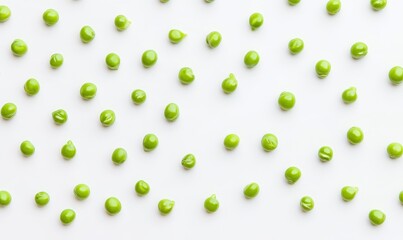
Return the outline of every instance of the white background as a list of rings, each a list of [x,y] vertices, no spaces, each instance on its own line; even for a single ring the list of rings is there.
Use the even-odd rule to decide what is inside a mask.
[[[368,0],[342,1],[342,11],[335,16],[329,16],[325,11],[326,0],[302,0],[298,6],[290,7],[285,0],[217,0],[209,5],[201,0],[173,0],[163,5],[157,0],[82,0],[38,1],[10,0],[0,2],[12,9],[12,16],[8,22],[0,24],[0,103],[13,102],[19,107],[16,116],[10,121],[0,120],[0,189],[8,190],[14,198],[8,207],[0,208],[0,233],[2,239],[240,239],[400,239],[402,233],[403,207],[398,200],[398,194],[403,188],[403,160],[390,160],[386,153],[387,144],[394,141],[403,142],[402,86],[392,86],[387,78],[390,67],[403,64],[403,35],[401,30],[403,1],[391,0],[383,11],[373,12]],[[291,91],[296,95],[297,103],[292,111],[284,112],[278,108],[277,99],[281,91]],[[266,153],[261,149],[260,138],[267,132],[277,134],[280,144],[274,152]],[[122,213],[113,217],[106,214],[103,207],[105,198],[117,196],[122,202]],[[152,69],[143,69],[140,60],[142,51],[155,48],[159,55],[158,63]],[[366,58],[356,61],[350,57],[350,46],[357,41],[363,41],[370,47]],[[360,145],[352,146],[346,141],[346,131],[353,126],[360,126],[366,137]],[[82,101],[78,91],[84,82],[94,82],[98,87],[97,97],[90,101]],[[159,137],[160,145],[154,152],[146,153],[142,151],[142,137],[151,131]],[[320,80],[315,76],[314,65],[319,59],[328,59],[333,67],[328,78]],[[285,169],[293,164],[302,170],[302,177],[296,185],[287,185],[283,176]],[[226,96],[221,89],[221,81],[233,72],[240,83],[235,93]],[[10,53],[10,43],[17,38],[24,39],[29,47],[28,53],[19,59]],[[192,67],[196,76],[194,84],[182,86],[177,79],[179,69],[185,66]],[[168,123],[163,116],[164,107],[171,102],[179,104],[181,115],[175,123]],[[34,97],[25,96],[23,83],[30,77],[38,78],[42,90]],[[86,201],[76,201],[72,191],[77,183],[87,183],[91,188],[91,196]],[[52,27],[46,27],[42,20],[42,14],[48,7],[59,11],[61,21]],[[77,148],[77,156],[69,162],[61,158],[60,149],[67,140],[72,140]],[[205,36],[215,29],[223,34],[222,44],[212,51],[205,45]],[[294,57],[287,52],[288,40],[300,36],[305,42],[305,50]],[[367,216],[372,208],[386,212],[387,219],[381,227],[372,227]],[[112,127],[104,128],[99,122],[99,115],[103,109],[114,109],[117,120]],[[247,201],[242,194],[243,187],[252,181],[260,183],[261,191],[257,198]],[[163,197],[177,201],[174,209],[168,217],[158,214],[157,203]],[[216,193],[221,207],[215,214],[207,214],[203,208],[204,198]],[[248,69],[243,65],[243,56],[249,50],[256,50],[262,59],[256,68]],[[346,185],[358,186],[360,190],[353,202],[346,203],[341,200],[340,189]],[[116,147],[124,147],[128,152],[128,159],[122,166],[114,166],[111,161],[111,154]],[[341,99],[341,92],[352,85],[358,89],[358,101],[351,105],[344,105]],[[106,69],[104,58],[110,52],[117,52],[122,59],[118,72]],[[257,11],[264,15],[266,21],[260,30],[252,32],[248,24],[249,15]],[[239,147],[230,153],[221,144],[228,133],[237,133],[241,139]],[[91,25],[96,32],[95,40],[87,45],[80,42],[79,32],[83,25]],[[76,220],[69,226],[63,226],[58,219],[61,210],[72,207],[77,213]],[[334,148],[334,159],[328,163],[320,163],[316,152],[323,144]],[[114,16],[124,13],[133,23],[127,31],[117,32],[114,26]],[[50,113],[61,107],[69,113],[69,121],[63,126],[54,125]],[[166,35],[171,28],[181,29],[189,35],[178,45],[170,44]],[[131,91],[138,87],[147,91],[147,102],[136,107],[130,100]],[[136,196],[133,185],[142,178],[151,185],[151,192],[145,197]],[[19,145],[24,140],[30,140],[36,147],[35,155],[27,159],[20,154]],[[198,162],[194,169],[186,172],[179,163],[186,153],[194,153]],[[37,191],[47,191],[51,197],[50,203],[44,208],[37,208],[33,199]],[[315,209],[309,213],[300,212],[299,201],[306,194],[315,199]],[[62,53],[66,60],[60,69],[52,70],[48,63],[50,55],[57,52]]]

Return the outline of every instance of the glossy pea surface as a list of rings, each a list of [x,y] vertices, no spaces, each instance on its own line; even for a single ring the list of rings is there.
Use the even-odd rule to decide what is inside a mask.
[[[298,38],[293,38],[295,39],[290,40],[288,44],[288,48],[291,54],[295,55],[301,52],[304,48],[304,41],[302,39]]]
[[[127,151],[123,148],[116,148],[113,152],[111,158],[114,164],[119,165],[125,162],[127,158]]]
[[[395,142],[394,143],[390,143],[387,148],[387,152],[389,156],[391,159],[395,159],[400,158],[403,154],[403,148],[402,144]]]
[[[289,184],[293,184],[297,182],[300,178],[301,177],[301,173],[300,169],[294,166],[287,168],[284,175],[286,179]]]
[[[24,41],[20,39],[17,39],[13,41],[11,45],[11,50],[14,55],[18,57],[25,55],[28,50],[28,46],[27,45]]]
[[[326,9],[328,13],[328,14],[333,15],[337,14],[340,11],[341,7],[341,1],[339,0],[330,0],[327,2]]]
[[[294,94],[290,92],[282,92],[279,97],[278,99],[278,103],[281,109],[285,111],[291,110],[294,106],[296,101]]]
[[[91,193],[89,186],[85,184],[79,184],[75,186],[73,191],[76,198],[80,200],[82,200],[87,199],[90,195],[90,191]]]
[[[298,4],[298,2],[299,4],[301,0],[288,0],[288,3],[292,6],[294,6]]]
[[[387,0],[371,0],[371,2],[370,2],[372,7],[375,11],[379,11],[385,8],[387,4]]]
[[[122,207],[121,204],[120,200],[115,197],[109,197],[105,202],[104,206],[106,211],[109,215],[114,215],[118,214],[121,210]]]
[[[204,204],[204,208],[205,208],[207,212],[212,213],[217,211],[220,205],[215,194],[212,195],[206,199],[205,198]]]
[[[170,213],[174,207],[175,203],[173,200],[165,199],[161,199],[158,204],[158,208],[160,212],[162,215],[166,215]]]
[[[341,196],[344,201],[349,202],[347,201],[352,201],[357,193],[359,189],[356,187],[348,186],[346,186],[341,189]]]
[[[262,14],[260,13],[253,13],[249,18],[249,24],[252,30],[255,30],[259,28],[263,25],[264,21],[264,18]]]
[[[120,65],[120,57],[115,53],[110,53],[106,56],[105,60],[106,66],[107,64],[108,69],[113,70],[118,70]]]
[[[29,156],[33,155],[35,151],[35,147],[34,146],[30,141],[26,140],[24,141],[20,144],[20,148],[21,152],[23,155],[28,157]]]
[[[0,8],[0,22],[5,22],[10,18],[11,14],[11,10],[7,6],[1,5]]]
[[[88,43],[92,41],[95,37],[95,32],[91,27],[86,25],[87,26],[83,26],[80,31],[80,38],[83,43]]]
[[[356,59],[360,59],[366,56],[368,52],[368,47],[365,43],[361,42],[355,42],[351,47],[350,51],[352,58]]]
[[[372,225],[377,226],[383,224],[386,219],[386,216],[382,211],[378,210],[375,209],[370,211],[368,216],[370,221]]]
[[[326,60],[321,60],[316,63],[315,68],[316,73],[319,78],[324,78],[328,76],[331,70],[331,64]]]
[[[251,50],[246,53],[244,57],[244,63],[248,68],[252,68],[256,66],[259,63],[260,59],[260,58],[259,54],[255,51]]]
[[[188,154],[186,155],[182,158],[181,165],[186,169],[191,169],[195,166],[196,162],[196,157],[192,154]]]
[[[277,137],[274,134],[268,133],[264,135],[261,140],[261,145],[264,150],[268,152],[272,151],[276,149],[278,145],[278,141]]]
[[[64,62],[64,58],[63,55],[59,53],[54,53],[56,54],[52,54],[49,61],[50,66],[54,69],[56,69],[62,66],[63,62]]]
[[[12,200],[11,194],[7,191],[3,190],[0,190],[0,206],[6,206],[10,204]]]
[[[301,208],[304,212],[308,212],[312,210],[313,210],[314,206],[314,201],[311,197],[307,196],[305,196],[301,198],[300,203]]]
[[[65,123],[68,119],[68,115],[66,111],[62,109],[59,109],[52,112],[52,117],[54,121],[57,125],[61,125]]]
[[[68,160],[74,158],[74,157],[76,154],[76,148],[72,141],[70,140],[64,145],[63,146],[61,150],[61,155],[62,155],[64,159]]]
[[[134,104],[139,105],[143,104],[146,100],[147,96],[145,92],[146,91],[144,91],[140,89],[137,89],[133,91],[131,95],[131,98]]]
[[[143,150],[147,152],[149,152],[155,149],[158,145],[159,141],[156,135],[154,134],[148,134],[144,136],[143,141]]]
[[[56,24],[59,20],[59,15],[57,11],[53,9],[47,9],[43,14],[42,18],[46,25],[51,26]]]
[[[115,26],[118,31],[123,31],[127,29],[131,24],[131,22],[126,16],[122,15],[119,15],[115,17],[114,22]]]
[[[331,147],[327,146],[322,146],[318,151],[318,155],[319,159],[323,162],[327,162],[331,160],[332,160],[333,156],[333,151]]]
[[[226,136],[224,140],[224,145],[227,150],[233,150],[239,145],[240,139],[238,135],[234,134],[230,134]]]
[[[179,108],[177,104],[173,103],[169,103],[165,108],[164,113],[165,119],[171,122],[176,120],[179,116]]]
[[[249,199],[254,198],[259,194],[260,188],[258,184],[254,182],[252,182],[244,187],[243,192],[245,197]]]
[[[238,83],[237,79],[235,78],[234,74],[231,73],[228,78],[224,79],[221,85],[222,89],[223,89],[224,93],[229,94],[233,92],[237,89]]]
[[[99,118],[101,123],[104,127],[109,127],[113,125],[115,121],[115,115],[114,111],[110,110],[105,110],[102,112],[101,113]]]
[[[222,40],[222,36],[219,32],[215,31],[211,32],[206,36],[206,41],[207,45],[211,48],[215,48],[219,46]]]
[[[170,42],[174,44],[178,44],[179,43],[188,35],[186,34],[180,30],[174,29],[173,29],[169,31],[168,36]]]
[[[8,120],[14,117],[17,111],[17,106],[13,103],[6,103],[2,106],[1,110],[1,114],[3,119]]]
[[[150,187],[148,183],[143,180],[139,180],[135,185],[135,189],[136,193],[140,196],[143,196],[148,194],[150,190]]]
[[[142,55],[142,56],[141,60],[143,65],[145,68],[149,68],[155,65],[158,59],[158,57],[157,53],[153,50],[146,50]]]
[[[44,192],[39,192],[35,195],[34,199],[35,203],[39,206],[44,206],[48,204],[50,200],[50,197],[48,193]]]
[[[352,127],[348,130],[347,135],[348,140],[352,145],[359,144],[364,138],[364,134],[362,130],[358,127]]]
[[[76,216],[76,214],[74,210],[70,209],[66,209],[62,211],[60,215],[60,220],[63,224],[67,225],[73,222]]]
[[[27,80],[24,85],[24,91],[25,91],[27,95],[32,96],[36,95],[39,91],[40,90],[40,86],[39,82],[35,79],[33,78],[31,78]]]
[[[356,101],[358,96],[357,93],[357,89],[355,87],[351,87],[343,91],[342,95],[342,99],[344,103],[349,104],[350,104]]]
[[[389,72],[389,78],[392,84],[396,85],[400,84],[403,80],[403,68],[399,66],[394,66],[396,67],[391,68]]]
[[[181,68],[178,74],[178,77],[181,83],[185,85],[191,84],[194,81],[195,77],[195,76],[192,69],[188,67],[185,67]]]
[[[91,83],[85,83],[81,86],[80,91],[80,93],[81,97],[85,100],[89,100],[94,98],[95,97],[97,92],[97,88],[95,84]]]

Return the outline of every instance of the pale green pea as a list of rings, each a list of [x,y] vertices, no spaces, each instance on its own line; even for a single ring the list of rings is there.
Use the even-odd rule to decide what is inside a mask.
[[[67,225],[73,222],[76,216],[76,214],[74,210],[70,209],[66,209],[62,211],[60,215],[60,221],[65,225]]]
[[[7,6],[1,5],[0,8],[0,22],[5,22],[10,18],[11,14],[11,10]]]
[[[214,2],[214,0],[205,0],[206,3],[210,3]]]
[[[168,3],[170,1],[168,0],[160,0],[161,3]]]
[[[277,137],[274,134],[268,133],[264,135],[261,140],[261,145],[264,150],[268,152],[272,151],[276,149],[278,145],[278,141]]]
[[[139,180],[135,185],[135,189],[136,193],[140,196],[143,196],[148,194],[150,190],[150,187],[148,183],[142,180]]]
[[[342,92],[342,99],[344,103],[349,104],[355,102],[357,98],[357,91],[355,87],[351,87]]]
[[[291,6],[298,5],[296,4],[300,3],[301,0],[288,0],[288,2]]]
[[[340,11],[341,7],[341,1],[339,0],[330,0],[327,2],[326,9],[329,15],[334,15],[338,13]]]
[[[8,120],[14,117],[17,111],[17,106],[13,103],[6,103],[2,106],[1,110],[1,114],[3,119]]]
[[[112,156],[111,158],[114,164],[119,165],[125,162],[127,158],[127,153],[125,149],[121,148],[116,148],[112,154]]]
[[[280,107],[283,111],[287,111],[292,109],[294,107],[296,100],[294,94],[290,92],[282,92],[279,97],[278,99],[278,103]]]
[[[386,216],[382,211],[378,210],[371,210],[368,216],[369,216],[369,219],[372,225],[377,226],[383,224],[386,219]]]
[[[220,33],[216,31],[212,31],[214,32],[210,32],[206,37],[206,41],[207,45],[211,48],[215,48],[219,46],[222,40],[222,37]]]
[[[323,162],[327,162],[331,160],[332,160],[333,156],[333,151],[331,147],[327,146],[324,146],[319,149],[318,154],[319,159]]]
[[[143,104],[146,100],[147,96],[145,92],[144,91],[140,89],[137,89],[133,91],[131,95],[131,98],[134,104],[135,103],[137,105]]]
[[[295,55],[301,52],[304,48],[304,43],[302,39],[298,38],[293,38],[295,39],[290,40],[288,46],[289,50],[291,54]]]
[[[144,136],[143,141],[143,149],[145,152],[149,152],[154,150],[158,145],[159,141],[156,135],[152,134],[148,134]]]
[[[178,74],[178,77],[181,83],[185,85],[191,84],[194,81],[195,77],[195,76],[192,69],[188,67],[185,67],[181,68]]]
[[[76,154],[76,148],[72,141],[70,139],[61,149],[61,155],[62,155],[64,159],[69,160],[73,158]]]
[[[300,203],[301,209],[305,212],[307,212],[313,210],[314,206],[314,201],[311,197],[307,196],[305,196],[301,198]]]
[[[244,57],[244,61],[245,65],[249,68],[253,68],[254,67],[259,63],[260,59],[260,58],[259,54],[255,51],[248,51]]]
[[[88,43],[92,41],[95,37],[95,31],[89,26],[83,26],[80,31],[80,38],[83,43]]]
[[[368,47],[365,43],[361,42],[355,42],[351,47],[350,52],[353,59],[360,59],[366,56],[368,52]]]
[[[186,169],[191,169],[195,166],[196,162],[196,157],[192,154],[188,154],[183,157],[181,162],[182,166]]]
[[[157,55],[156,51],[152,50],[146,50],[142,55],[142,56],[141,60],[143,65],[145,68],[149,68],[155,65],[158,59],[158,55]]]
[[[319,78],[324,78],[328,76],[331,70],[331,64],[326,60],[321,60],[316,63],[315,68],[316,73]]]
[[[188,34],[186,34],[180,30],[174,29],[173,29],[169,31],[168,36],[170,42],[174,44],[176,44],[182,41],[187,35]]]
[[[403,203],[403,191],[401,191],[399,195],[399,200],[402,205]]]
[[[109,127],[113,125],[115,121],[116,117],[115,118],[115,113],[111,110],[104,110],[100,115],[100,119],[99,117],[101,124],[105,127]]]
[[[117,15],[119,16],[116,16],[114,21],[116,29],[119,31],[123,31],[127,29],[131,24],[131,22],[126,16],[122,15]]]
[[[68,119],[68,116],[66,111],[62,109],[59,109],[52,112],[52,117],[54,121],[57,125],[61,125],[65,123]]]
[[[7,206],[11,203],[12,199],[12,198],[11,194],[7,191],[4,190],[0,190],[0,206]]]
[[[396,66],[391,69],[390,68],[389,74],[389,78],[392,84],[396,85],[400,84],[403,80],[403,68],[399,66]]]
[[[217,211],[220,205],[218,200],[217,199],[215,194],[213,194],[204,201],[204,208],[205,208],[207,212],[212,213]]]
[[[28,50],[28,46],[27,45],[24,41],[20,39],[17,39],[13,41],[11,45],[11,50],[14,55],[18,57],[25,55]]]
[[[237,89],[238,83],[237,79],[236,79],[234,74],[230,73],[229,77],[223,80],[223,81],[221,85],[224,92],[224,93],[229,94],[233,92]]]
[[[252,30],[255,30],[259,28],[263,25],[264,21],[264,18],[262,14],[260,13],[253,13],[249,18],[249,23],[251,27]]]
[[[301,176],[301,172],[300,169],[294,166],[287,168],[284,175],[286,179],[289,184],[293,184],[297,182]]]
[[[40,88],[39,82],[35,79],[33,78],[31,78],[27,80],[24,85],[24,91],[25,91],[27,95],[31,96],[35,95],[39,92]]]
[[[226,136],[224,140],[224,145],[227,150],[233,150],[239,145],[240,139],[238,135],[234,134],[230,134]]]
[[[353,200],[359,189],[356,187],[348,186],[346,186],[341,189],[341,196],[344,201],[348,202]]]
[[[348,130],[347,135],[348,141],[353,145],[359,144],[364,138],[364,134],[362,130],[360,128],[356,127],[352,127]]]
[[[56,24],[59,20],[59,15],[57,11],[53,9],[47,9],[43,14],[43,16],[42,17],[46,25],[51,26]]]
[[[254,182],[251,183],[245,186],[243,192],[245,197],[249,199],[254,198],[257,196],[260,190],[260,188],[258,184]]]
[[[381,10],[385,8],[387,4],[387,0],[371,0],[370,2],[373,9],[373,10],[377,11]]]
[[[121,210],[122,207],[121,204],[120,200],[115,197],[111,197],[106,200],[104,205],[105,207],[106,212],[110,215],[114,215],[118,214]]]
[[[83,200],[89,197],[90,193],[90,189],[88,185],[84,184],[79,184],[75,186],[73,191],[76,198],[80,200]]]
[[[34,154],[35,150],[35,147],[34,146],[30,141],[26,140],[27,141],[23,141],[20,145],[20,149],[21,153],[25,156],[28,157]]]
[[[173,200],[165,199],[161,199],[158,204],[158,208],[160,212],[162,215],[166,215],[170,213],[174,207],[175,203]]]
[[[41,207],[47,205],[49,203],[50,199],[50,197],[48,193],[44,192],[39,192],[35,195],[34,199],[36,204]]]
[[[85,100],[89,100],[94,98],[95,97],[97,92],[97,88],[95,84],[91,83],[85,83],[81,86],[80,91],[80,93],[81,97]]]
[[[171,103],[167,105],[164,111],[164,115],[166,119],[167,120],[171,122],[176,120],[179,116],[179,109],[178,105],[174,103]]]
[[[403,148],[402,144],[395,142],[394,143],[390,143],[387,148],[387,152],[389,156],[391,159],[395,159],[400,158],[403,154]]]
[[[52,54],[49,61],[50,65],[53,69],[57,69],[57,68],[61,67],[64,61],[64,59],[63,55],[59,53],[54,53],[56,54]]]
[[[120,57],[115,53],[110,53],[106,56],[105,60],[106,64],[108,68],[108,69],[113,70],[118,70],[120,65]]]

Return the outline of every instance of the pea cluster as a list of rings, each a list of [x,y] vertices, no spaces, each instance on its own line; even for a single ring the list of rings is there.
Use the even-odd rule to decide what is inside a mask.
[[[284,91],[279,96],[277,101],[280,109],[284,111],[289,111],[295,107],[296,97],[292,92]],[[260,140],[261,148],[267,152],[275,151],[280,142],[274,133],[265,133]],[[364,141],[364,134],[361,128],[353,126],[346,132],[346,140],[352,145],[356,145]],[[122,204],[118,198],[111,196],[105,200],[104,208],[109,215],[116,215],[122,210]],[[313,69],[319,79],[325,79],[331,73],[331,62],[321,59],[316,64]],[[145,50],[140,59],[144,68],[150,68],[157,64],[158,54],[154,49]],[[350,49],[350,54],[353,59],[358,60],[368,55],[368,46],[363,42],[355,42]],[[79,91],[80,95],[84,101],[89,101],[97,95],[97,85],[87,82],[82,85]],[[190,67],[185,66],[178,71],[178,81],[184,85],[190,85],[196,78],[194,72]],[[289,166],[284,173],[285,181],[291,185],[296,184],[302,176],[302,172],[297,166]],[[233,73],[229,73],[227,78],[222,81],[221,86],[224,93],[228,95],[234,92],[238,86],[238,81]],[[142,144],[144,152],[152,152],[158,147],[159,141],[155,134],[149,133],[144,136]],[[168,122],[173,122],[177,120],[180,114],[179,106],[175,103],[168,103],[165,108],[163,115]],[[28,52],[28,45],[21,39],[15,39],[11,44],[11,53],[17,57],[22,57]],[[61,157],[69,161],[75,157],[77,149],[72,140],[68,140],[60,149]],[[114,110],[106,109],[99,114],[100,124],[105,127],[111,127],[115,122],[116,116]],[[234,132],[224,137],[223,144],[225,149],[232,152],[240,145],[240,137]],[[85,25],[79,32],[79,36],[83,44],[89,44],[97,37],[93,27]],[[205,41],[208,48],[214,49],[220,46],[223,36],[217,31],[213,31],[207,34]],[[254,50],[249,50],[244,57],[245,67],[251,69],[257,67],[260,61],[260,55]],[[74,186],[73,193],[77,200],[83,201],[89,197],[91,192],[88,185],[81,183]],[[399,85],[403,80],[403,67],[395,66],[390,69],[388,77],[392,85]],[[30,78],[24,83],[24,89],[27,95],[34,96],[40,92],[40,85],[38,79]],[[1,115],[4,120],[11,120],[17,114],[17,107],[14,103],[8,102],[1,107]],[[128,152],[120,146],[111,153],[111,161],[118,166],[122,164],[127,160]],[[403,154],[403,145],[397,142],[392,142],[386,148],[386,153],[392,159],[400,158]],[[252,199],[258,196],[260,190],[259,183],[251,182],[242,189],[245,199]],[[216,194],[212,194],[204,200],[204,207],[207,212],[214,213],[219,209],[220,204]],[[341,199],[346,202],[352,201],[358,192],[358,186],[344,186],[340,191]],[[56,24],[59,20],[59,13],[53,9],[47,9],[42,15],[44,23],[50,27]],[[250,15],[249,22],[251,31],[257,31],[264,25],[264,16],[257,12]],[[118,54],[111,52],[105,56],[106,67],[111,70],[118,70],[121,60]],[[175,201],[170,199],[161,199],[156,206],[162,215],[170,214],[175,205]],[[341,93],[342,101],[346,104],[353,104],[357,99],[357,88],[349,87]],[[288,46],[289,52],[293,55],[300,54],[304,48],[304,41],[298,37],[289,41]],[[168,32],[168,40],[173,44],[178,44],[185,40],[187,33],[177,29],[173,29]],[[329,146],[322,146],[318,151],[318,160],[325,163],[333,160],[333,149]],[[125,15],[119,15],[113,20],[117,31],[126,31],[132,23]],[[134,191],[140,198],[150,193],[150,186],[145,180],[139,180],[134,186]],[[369,220],[374,225],[380,225],[386,220],[386,214],[376,209],[369,212]],[[62,125],[68,121],[68,113],[62,109],[56,109],[51,114],[55,124]],[[136,89],[130,93],[133,104],[139,105],[143,104],[147,98],[146,92],[140,89]],[[28,140],[24,140],[20,145],[20,150],[23,156],[30,157],[35,153],[35,145]],[[72,223],[76,217],[76,212],[72,209],[64,209],[60,214],[60,221],[66,225]],[[181,158],[181,164],[185,170],[192,170],[196,164],[196,156],[190,153]],[[336,15],[341,9],[341,0],[328,0],[326,6],[326,10],[329,15]],[[50,56],[49,64],[51,68],[55,69],[61,68],[65,59],[61,53],[55,53]],[[300,200],[300,206],[303,212],[308,212],[314,209],[314,199],[309,196],[303,196]],[[34,196],[35,203],[40,207],[46,206],[50,200],[50,196],[47,192],[41,191]],[[0,190],[0,206],[7,206],[12,202],[12,196],[8,191]],[[0,22],[5,22],[11,17],[11,10],[6,6],[0,6]],[[379,11],[386,7],[387,0],[369,0],[374,11]],[[291,7],[299,4],[301,0],[287,0]],[[403,191],[398,194],[399,201],[403,204]],[[168,3],[170,0],[160,0],[161,3]],[[205,0],[207,4],[214,0]]]

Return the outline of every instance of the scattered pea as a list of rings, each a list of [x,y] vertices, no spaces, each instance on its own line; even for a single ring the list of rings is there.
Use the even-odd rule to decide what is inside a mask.
[[[43,19],[46,25],[51,26],[56,24],[59,20],[59,15],[57,11],[53,9],[47,9],[43,14]]]
[[[261,140],[261,144],[263,149],[268,152],[272,151],[276,149],[278,145],[278,141],[277,137],[274,134],[268,133],[264,135]]]
[[[106,56],[105,60],[107,67],[111,70],[118,70],[120,65],[120,57],[115,53],[110,53]]]
[[[164,111],[164,115],[166,119],[166,120],[171,121],[171,122],[176,120],[179,116],[179,109],[178,105],[174,103],[171,103],[167,105]]]
[[[11,50],[15,56],[20,57],[24,55],[25,55],[28,50],[28,46],[27,45],[24,41],[20,39],[17,39],[13,41],[11,45]]]
[[[296,101],[295,98],[294,94],[290,92],[282,92],[279,97],[278,99],[278,103],[281,109],[285,111],[291,110],[294,106]]]
[[[39,82],[35,79],[33,78],[31,78],[27,80],[24,85],[24,91],[25,91],[27,95],[31,96],[35,95],[39,92],[40,88]]]
[[[135,185],[135,189],[136,193],[140,196],[143,196],[148,194],[150,190],[150,187],[148,183],[142,180],[139,180]]]
[[[121,202],[115,197],[109,197],[105,202],[105,204],[104,205],[106,210],[109,215],[114,215],[118,214],[121,210]]]
[[[66,209],[62,211],[60,215],[60,221],[65,225],[67,225],[73,222],[76,216],[76,214],[74,210],[70,209]]]
[[[300,205],[302,209],[304,212],[308,212],[312,210],[314,207],[314,201],[311,197],[307,196],[303,196],[305,197],[302,197],[300,201]]]
[[[360,59],[366,56],[368,52],[368,48],[366,44],[362,42],[357,42],[353,44],[350,50],[352,58],[355,59]]]
[[[347,104],[354,103],[356,101],[357,97],[357,91],[355,87],[351,87],[342,92],[342,100]]]
[[[97,92],[97,88],[95,84],[91,83],[85,83],[81,86],[80,91],[80,93],[81,97],[85,100],[89,100],[95,97]]]
[[[217,211],[219,207],[219,201],[217,199],[215,194],[213,194],[204,201],[204,208],[205,208],[207,212],[212,213]]]
[[[327,3],[326,7],[328,14],[333,15],[337,14],[340,11],[341,7],[341,1],[339,0],[329,0]]]
[[[108,127],[113,125],[115,121],[115,113],[111,110],[104,110],[100,115],[100,120],[101,124],[105,127]]]
[[[224,79],[221,86],[224,92],[224,93],[229,94],[233,92],[237,89],[238,83],[237,79],[235,78],[234,74],[231,73],[228,78]]]
[[[119,165],[125,162],[127,158],[127,153],[125,149],[121,148],[116,148],[112,154],[112,157],[111,157],[114,164]]]
[[[348,202],[353,200],[358,191],[358,188],[356,187],[346,186],[341,189],[341,196],[344,201]]]
[[[222,40],[222,37],[220,33],[216,31],[212,31],[214,32],[210,32],[206,37],[206,42],[209,47],[214,49],[215,48],[219,46]]]
[[[288,3],[292,6],[296,5],[301,1],[299,0],[288,0]]]
[[[172,200],[166,199],[161,199],[158,204],[158,208],[160,212],[162,215],[166,215],[170,213],[172,210],[175,204],[176,203]]]
[[[131,22],[126,16],[122,15],[118,15],[117,17],[116,15],[114,22],[117,30],[119,31],[123,31],[127,29],[131,24]]]
[[[48,193],[44,192],[39,192],[35,195],[34,199],[36,204],[41,207],[47,205],[49,203],[50,199],[50,197]]]
[[[319,159],[323,162],[327,162],[331,160],[332,160],[333,156],[333,151],[331,147],[327,146],[324,146],[319,149],[318,154]]]
[[[146,68],[149,68],[153,66],[157,62],[158,58],[158,57],[157,53],[153,50],[147,50],[142,54],[142,58],[141,58],[143,66]]]
[[[403,191],[401,191],[399,195],[399,200],[402,205],[403,203]]]
[[[191,169],[195,166],[196,162],[196,157],[192,154],[188,154],[183,157],[181,162],[182,166],[186,169]]]
[[[304,48],[304,41],[302,39],[298,38],[293,38],[295,39],[290,40],[288,46],[289,50],[291,54],[295,55],[301,52]]]
[[[249,18],[249,25],[250,25],[252,30],[256,30],[262,26],[264,22],[264,18],[262,14],[260,13],[253,13]]]
[[[5,22],[9,19],[11,15],[11,11],[7,6],[1,5],[0,8],[0,22]]]
[[[194,81],[195,77],[195,76],[191,68],[187,67],[182,67],[184,68],[181,68],[178,74],[178,77],[181,83],[185,85],[191,84]]]
[[[57,68],[61,67],[64,61],[64,59],[63,55],[59,53],[54,53],[56,54],[52,54],[50,58],[50,62],[49,60],[50,65],[53,69],[57,69]]]
[[[57,125],[61,125],[65,123],[68,119],[68,116],[66,111],[62,109],[59,109],[52,112],[52,117],[54,121]]]
[[[140,89],[137,89],[133,91],[131,95],[131,98],[134,104],[135,103],[137,105],[143,104],[146,100],[146,96],[147,97],[145,92],[144,91]]]
[[[259,54],[255,51],[248,51],[244,57],[244,61],[245,65],[249,68],[253,68],[254,67],[259,63],[260,59],[260,58]]]
[[[180,43],[187,35],[188,34],[186,34],[180,30],[174,29],[173,29],[169,31],[168,36],[170,42],[174,44]]]
[[[287,181],[289,184],[293,184],[297,182],[301,176],[301,172],[300,169],[294,166],[287,168],[285,172],[285,177]]]
[[[83,26],[80,31],[80,38],[83,43],[88,43],[92,41],[95,37],[95,31],[89,26]]]
[[[34,154],[35,150],[35,147],[34,146],[30,141],[26,140],[27,141],[23,141],[20,145],[20,149],[23,155],[27,157],[28,157]]]
[[[378,210],[371,210],[369,214],[369,219],[372,225],[377,226],[383,224],[386,218],[386,216],[382,211]]]
[[[224,140],[224,145],[227,150],[234,150],[238,145],[240,141],[240,139],[238,135],[234,134],[230,134],[226,136]]]
[[[72,141],[70,140],[64,145],[63,146],[61,150],[61,155],[62,155],[64,159],[69,160],[73,158],[76,154],[76,148]]]
[[[17,106],[13,103],[6,103],[2,106],[1,110],[1,114],[3,118],[3,119],[8,120],[14,117],[17,111]]]
[[[348,141],[353,145],[360,143],[364,138],[364,134],[360,128],[356,127],[352,127],[348,130],[347,135]]]
[[[389,78],[392,83],[392,84],[396,85],[400,84],[403,80],[403,68],[399,66],[396,66],[391,69],[390,68],[389,74]]]
[[[326,60],[321,60],[317,62],[315,66],[316,73],[319,78],[324,78],[328,76],[331,70],[331,64]]]
[[[376,11],[377,11],[381,10],[385,8],[387,4],[387,0],[371,0],[371,3],[370,1],[372,8]]]
[[[11,194],[7,191],[1,190],[0,193],[0,206],[5,206],[9,205],[12,199]]]
[[[90,189],[88,185],[84,184],[79,184],[77,185],[76,185],[73,191],[76,198],[80,200],[83,200],[89,197],[90,193]]]
[[[258,184],[254,182],[251,183],[245,186],[243,192],[245,197],[249,199],[253,198],[257,196],[260,190],[260,188]]]
[[[147,134],[143,139],[143,148],[145,152],[149,152],[153,150],[157,147],[159,142],[157,136],[153,134]]]
[[[402,144],[395,142],[394,143],[390,143],[387,148],[387,152],[390,158],[393,159],[400,158],[402,156],[403,152],[403,148]]]

